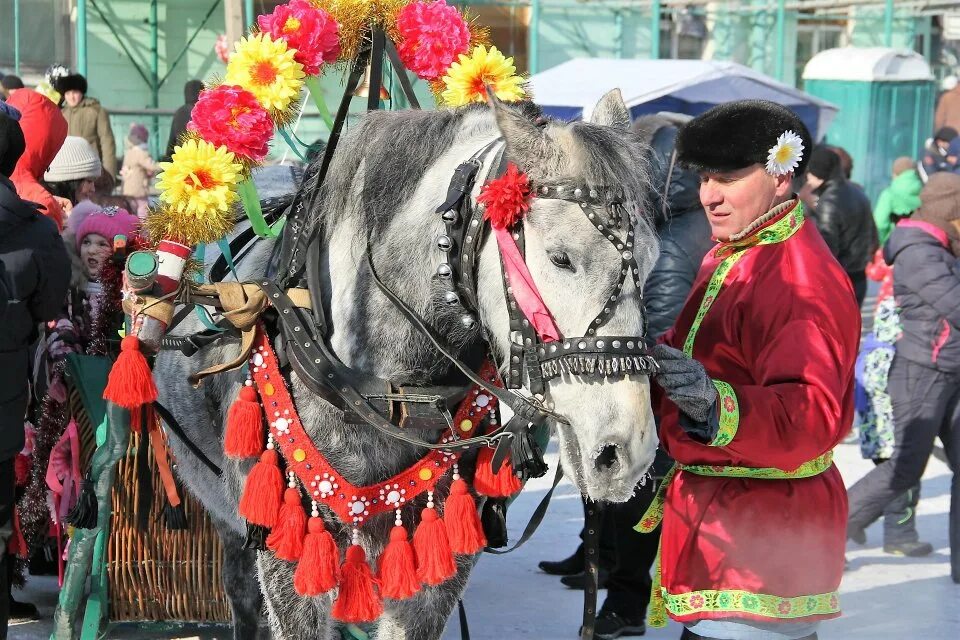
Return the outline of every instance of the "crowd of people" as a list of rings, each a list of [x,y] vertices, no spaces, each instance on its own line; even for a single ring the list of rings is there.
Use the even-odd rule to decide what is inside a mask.
[[[784,107],[757,101],[740,101],[715,108],[693,119],[672,114],[643,117],[634,122],[634,133],[649,145],[654,177],[653,218],[661,240],[661,256],[645,287],[651,337],[660,366],[654,398],[662,445],[651,472],[657,482],[640,485],[630,501],[604,510],[600,582],[608,591],[595,628],[599,639],[642,634],[657,605],[685,625],[684,638],[751,638],[773,640],[816,638],[817,622],[834,616],[846,539],[863,542],[867,525],[884,516],[884,551],[909,557],[932,553],[914,527],[921,478],[938,434],[954,469],[960,464],[960,262],[960,138],[951,123],[942,123],[920,158],[897,158],[888,185],[874,204],[852,179],[852,158],[841,148],[814,144],[801,121]],[[53,70],[38,91],[7,75],[0,82],[0,379],[0,536],[7,544],[0,558],[0,618],[36,616],[36,609],[12,599],[10,587],[18,578],[13,553],[24,561],[49,542],[76,499],[76,470],[54,465],[52,453],[68,427],[63,362],[70,353],[108,356],[116,350],[121,325],[119,268],[126,247],[135,245],[159,166],[149,154],[149,131],[140,123],[131,124],[119,159],[107,112],[88,92],[87,80],[62,68]],[[863,452],[877,466],[846,493],[829,454],[854,425],[854,405]],[[583,545],[568,558],[539,565],[574,589],[586,584]],[[951,573],[960,584],[960,474],[952,483]],[[166,148],[167,157],[187,126],[202,83],[190,81]],[[860,346],[860,314],[870,278],[881,283],[871,333]],[[792,615],[793,600],[765,595],[797,590],[812,599],[807,615]],[[787,535],[796,544],[816,542],[790,559],[782,553]],[[797,138],[782,148],[785,160],[768,158],[785,132]],[[773,612],[758,613],[740,593],[745,589]],[[712,606],[695,606],[690,593],[713,597]],[[63,544],[54,541],[54,558],[62,562]],[[771,523],[767,514],[775,507],[783,522]],[[742,566],[748,565],[751,585],[744,586]],[[647,513],[659,503],[662,522]]]

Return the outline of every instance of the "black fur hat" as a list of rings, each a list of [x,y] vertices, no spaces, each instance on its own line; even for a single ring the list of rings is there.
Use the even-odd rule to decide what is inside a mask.
[[[783,105],[763,100],[740,100],[719,105],[710,109],[684,125],[679,131],[676,142],[677,160],[696,172],[708,171],[721,172],[741,169],[754,164],[766,165],[770,149],[775,146],[779,137],[786,131],[792,131],[801,138],[803,146],[802,155],[794,173],[799,177],[805,170],[813,144],[810,133],[796,114]]]
[[[86,78],[82,75],[78,74],[73,74],[62,77],[56,80],[55,88],[59,93],[64,94],[68,91],[73,90],[77,90],[86,95],[88,87]]]
[[[19,159],[25,151],[25,140],[19,123],[4,112],[0,110],[0,175],[10,177]]]

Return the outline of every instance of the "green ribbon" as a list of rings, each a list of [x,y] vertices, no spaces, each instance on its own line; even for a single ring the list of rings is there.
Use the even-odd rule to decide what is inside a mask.
[[[324,98],[319,82],[319,78],[315,76],[311,76],[305,80],[305,84],[312,99],[321,117],[329,130],[333,131],[334,122],[333,118]]]
[[[237,190],[247,216],[255,233],[261,238],[277,238],[285,223],[284,217],[271,225],[267,224],[262,211],[258,193],[252,178],[248,178],[238,185]]]
[[[286,142],[289,147],[302,162],[306,162],[306,159],[297,144],[290,135],[290,133],[283,128],[279,128],[277,131]]]

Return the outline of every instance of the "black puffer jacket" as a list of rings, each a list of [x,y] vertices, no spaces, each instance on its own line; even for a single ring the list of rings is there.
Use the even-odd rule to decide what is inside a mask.
[[[850,274],[863,273],[879,245],[877,229],[872,215],[870,202],[866,195],[860,188],[846,180],[844,176],[838,171],[813,192],[819,197],[815,213],[816,224],[829,248],[845,271]]]
[[[677,129],[671,125],[658,129],[652,138],[654,181],[661,195],[656,201],[656,223],[661,245],[659,258],[644,287],[644,294],[648,315],[648,336],[654,340],[670,329],[687,299],[704,256],[714,245],[709,224],[699,199],[699,179],[698,175],[675,164],[671,173],[670,165]],[[665,207],[662,196],[668,173],[671,179],[667,186]]]
[[[18,197],[11,182],[0,174],[0,258],[6,269],[4,280],[7,296],[0,339],[0,461],[9,460],[24,447],[23,420],[28,398],[29,346],[38,337],[38,324],[56,317],[63,303],[70,278],[70,263],[55,223]]]
[[[902,222],[893,231],[884,249],[884,257],[887,263],[893,265],[894,294],[898,304],[903,333],[896,345],[897,354],[915,363],[947,372],[960,372],[960,263],[950,250],[932,233],[915,222],[906,224]]]

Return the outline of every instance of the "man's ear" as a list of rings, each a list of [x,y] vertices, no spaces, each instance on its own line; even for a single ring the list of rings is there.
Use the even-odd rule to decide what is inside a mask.
[[[792,194],[792,181],[794,176],[792,172],[775,176],[776,182],[776,196],[781,197]]]

